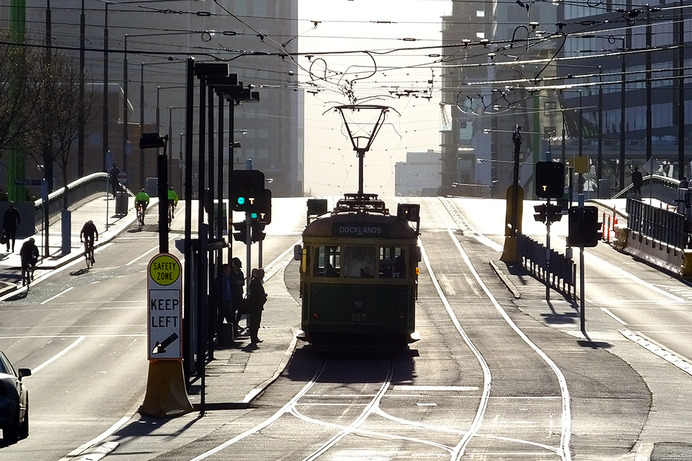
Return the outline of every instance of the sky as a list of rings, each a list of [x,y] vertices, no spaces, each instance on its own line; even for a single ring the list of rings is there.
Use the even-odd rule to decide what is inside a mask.
[[[340,115],[333,108],[340,105],[355,103],[388,106],[387,117],[364,160],[364,192],[377,194],[382,197],[394,195],[395,178],[394,167],[396,162],[405,160],[407,152],[424,152],[430,149],[439,150],[442,117],[439,102],[440,71],[433,54],[439,53],[441,17],[451,13],[451,0],[299,0],[299,51],[315,53],[311,59],[301,58],[301,80],[316,88],[305,93],[305,192],[315,196],[358,192],[358,159]],[[363,135],[370,131],[380,111],[369,110],[355,113],[349,127]],[[319,54],[337,51],[351,52],[340,54]],[[432,47],[421,51],[410,49],[420,47]]]

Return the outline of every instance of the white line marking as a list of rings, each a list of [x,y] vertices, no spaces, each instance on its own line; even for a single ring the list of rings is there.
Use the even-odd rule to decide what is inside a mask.
[[[68,352],[75,347],[85,339],[85,336],[80,336],[72,344],[68,346],[60,352],[38,366],[32,368],[32,373],[36,373],[50,364]]]
[[[39,304],[41,304],[41,305],[45,304],[62,295],[73,289],[75,287],[70,287],[66,289],[52,297],[47,299]]]

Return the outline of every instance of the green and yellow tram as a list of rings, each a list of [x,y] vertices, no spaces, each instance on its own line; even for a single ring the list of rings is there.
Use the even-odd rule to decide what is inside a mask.
[[[419,232],[419,204],[399,204],[396,216],[391,215],[375,194],[345,194],[331,213],[320,216],[309,222],[302,235],[303,245],[297,248],[296,259],[300,259],[300,290],[302,299],[301,330],[297,337],[319,348],[375,348],[400,349],[419,339],[415,329],[415,302],[417,297],[418,265],[422,256],[417,243]]]

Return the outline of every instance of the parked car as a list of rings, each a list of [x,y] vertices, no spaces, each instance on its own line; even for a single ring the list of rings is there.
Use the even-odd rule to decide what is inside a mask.
[[[27,376],[31,376],[31,370],[27,368],[18,368],[16,372],[7,356],[0,350],[0,428],[3,432],[3,444],[9,444],[16,443],[17,441],[28,437],[29,429],[29,402],[28,391],[23,383],[22,379]]]

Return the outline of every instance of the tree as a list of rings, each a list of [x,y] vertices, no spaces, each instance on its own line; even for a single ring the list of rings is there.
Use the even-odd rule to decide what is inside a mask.
[[[19,45],[12,44],[6,31],[0,31],[0,151],[19,143],[32,131],[33,119],[37,108],[36,87],[25,83],[35,81],[36,69],[34,65],[39,55],[35,50]]]
[[[39,164],[43,165],[45,177],[48,183],[48,191],[53,191],[54,163],[61,169],[63,184],[68,184],[68,168],[72,160],[72,148],[77,138],[79,127],[78,115],[80,107],[80,81],[81,71],[73,58],[61,53],[56,53],[49,56],[45,56],[37,62],[37,105],[40,110],[36,111],[31,139],[27,139],[29,155]],[[86,84],[83,103],[85,124],[97,114],[99,109],[99,100],[92,84]],[[67,208],[67,195],[65,194],[63,208]]]

